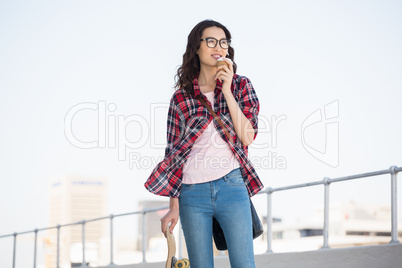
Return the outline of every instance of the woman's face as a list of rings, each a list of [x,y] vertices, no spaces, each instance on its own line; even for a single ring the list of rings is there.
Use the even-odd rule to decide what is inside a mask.
[[[221,28],[213,26],[214,27],[205,28],[202,35],[201,39],[208,38],[214,38],[218,40],[217,45],[213,48],[207,47],[207,41],[205,40],[200,42],[200,47],[197,53],[199,57],[201,66],[216,67],[217,61],[220,57],[226,57],[228,49],[222,49],[218,41],[226,38],[225,32]]]

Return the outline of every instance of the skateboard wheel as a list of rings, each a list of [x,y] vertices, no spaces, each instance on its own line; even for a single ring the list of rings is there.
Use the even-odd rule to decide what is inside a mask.
[[[188,268],[190,264],[189,260],[187,259],[183,259],[178,261],[175,263],[175,268]]]
[[[184,261],[186,265],[185,268],[188,268],[190,265],[190,263],[188,259],[182,259],[182,261]]]
[[[178,260],[175,264],[175,268],[185,268],[186,267],[186,263],[182,260]]]

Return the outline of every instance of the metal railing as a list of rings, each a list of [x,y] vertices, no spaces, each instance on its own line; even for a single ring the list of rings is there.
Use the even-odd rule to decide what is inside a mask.
[[[267,194],[267,253],[272,253],[272,193],[282,191],[313,186],[320,185],[324,185],[324,208],[323,231],[323,249],[328,249],[329,211],[329,187],[331,183],[382,175],[387,174],[391,174],[391,239],[390,244],[395,244],[399,243],[398,239],[397,218],[397,176],[398,172],[402,171],[402,167],[391,166],[390,169],[338,178],[330,178],[326,177],[320,181],[274,188],[268,188],[258,194]],[[44,228],[36,229],[29,231],[0,236],[0,238],[13,237],[13,244],[12,267],[15,268],[16,260],[16,253],[17,236],[32,233],[35,235],[34,242],[34,254],[33,267],[36,268],[36,261],[38,232],[54,229],[57,229],[57,268],[60,268],[60,229],[64,227],[76,225],[81,225],[82,231],[82,262],[81,267],[88,267],[86,262],[85,253],[85,227],[86,223],[109,219],[110,225],[110,266],[115,266],[113,252],[114,248],[113,241],[113,220],[118,217],[138,214],[142,214],[142,262],[146,264],[146,254],[147,246],[145,214],[167,209],[169,207],[157,207],[159,208],[146,209],[139,211],[120,214],[112,214],[108,216],[81,221],[67,224]],[[180,231],[179,248],[179,258],[181,258],[182,250],[182,234]]]
[[[387,174],[391,174],[391,244],[395,243],[399,243],[398,239],[397,216],[397,175],[399,171],[402,171],[402,167],[391,166],[389,169],[343,177],[337,178],[332,178],[325,177],[323,180],[301,184],[287,186],[283,187],[271,188],[270,187],[260,192],[267,194],[267,253],[272,253],[272,193],[282,191],[313,186],[320,185],[324,185],[324,208],[323,231],[323,245],[322,249],[328,249],[329,247],[328,243],[329,219],[329,184],[344,181],[358,179]]]
[[[57,238],[56,255],[57,255],[56,262],[57,260],[56,267],[59,268],[60,266],[60,229],[64,227],[77,225],[81,225],[82,231],[82,263],[80,267],[88,267],[87,264],[85,254],[85,236],[86,238],[85,227],[86,223],[109,219],[110,223],[110,266],[115,265],[114,260],[113,252],[114,248],[113,241],[113,222],[114,218],[126,216],[130,215],[141,214],[142,216],[142,260],[144,264],[146,261],[146,247],[147,249],[145,214],[167,209],[170,207],[165,207],[161,207],[146,209],[139,211],[132,212],[120,214],[112,214],[108,216],[91,219],[87,220],[83,220],[78,222],[58,225],[51,227],[36,229],[29,231],[0,236],[0,239],[8,237],[14,237],[13,242],[13,258],[12,267],[15,268],[16,260],[16,250],[17,236],[25,234],[33,233],[35,234],[34,243],[34,254],[33,267],[36,268],[37,242],[38,232],[53,229],[57,229]]]

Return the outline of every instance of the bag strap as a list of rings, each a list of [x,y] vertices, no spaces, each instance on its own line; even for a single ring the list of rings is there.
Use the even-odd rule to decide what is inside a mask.
[[[213,110],[210,105],[206,102],[205,101],[201,96],[202,95],[197,95],[197,97],[196,97],[207,109],[211,114],[216,121],[217,121],[224,131],[224,132],[226,136],[229,140],[232,144],[233,142],[233,140],[229,133],[228,129],[226,128],[220,118]]]

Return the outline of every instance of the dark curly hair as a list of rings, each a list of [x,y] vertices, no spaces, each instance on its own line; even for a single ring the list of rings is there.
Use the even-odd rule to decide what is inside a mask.
[[[197,52],[200,46],[202,36],[204,29],[215,26],[222,29],[225,33],[226,39],[231,40],[231,34],[227,28],[220,23],[212,20],[204,20],[197,24],[192,30],[188,36],[188,40],[186,50],[183,56],[183,61],[182,65],[178,68],[176,76],[176,83],[175,85],[176,89],[183,88],[187,94],[194,96],[194,92],[192,82],[193,78],[200,72],[200,62]],[[234,50],[232,46],[229,46],[227,58],[231,59],[233,63],[233,68],[235,74],[238,67],[234,61]]]

